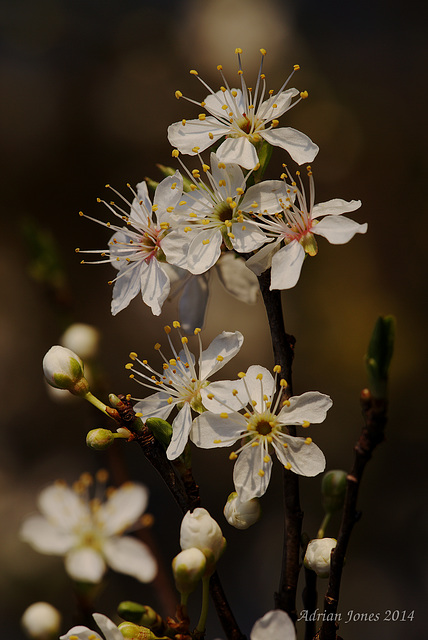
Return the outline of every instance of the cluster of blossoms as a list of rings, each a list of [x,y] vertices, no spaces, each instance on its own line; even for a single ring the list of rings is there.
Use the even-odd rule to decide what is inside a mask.
[[[180,163],[181,171],[173,171],[156,186],[152,204],[145,182],[139,183],[130,200],[114,190],[121,203],[101,201],[121,223],[99,222],[114,231],[106,249],[87,251],[101,254],[99,262],[110,262],[118,271],[114,283],[111,310],[114,315],[125,308],[138,293],[155,315],[160,315],[163,303],[172,292],[171,282],[181,281],[186,303],[179,306],[183,325],[190,329],[202,324],[208,293],[208,273],[214,268],[221,270],[222,257],[229,251],[236,257],[236,269],[229,269],[224,282],[228,291],[249,302],[253,295],[242,296],[240,282],[250,285],[252,274],[259,275],[271,267],[271,289],[288,289],[297,283],[305,256],[317,254],[315,235],[323,236],[332,244],[345,244],[357,233],[366,233],[367,227],[341,215],[359,209],[361,202],[338,199],[316,204],[312,169],[308,167],[309,193],[307,198],[299,170],[294,178],[288,169],[276,180],[259,181],[260,158],[264,147],[272,145],[283,148],[297,164],[312,163],[319,148],[304,134],[290,127],[278,127],[280,117],[308,95],[286,86],[297,69],[298,64],[278,91],[267,90],[263,64],[266,51],[261,49],[262,59],[254,89],[247,86],[242,69],[241,50],[237,48],[239,88],[230,87],[219,64],[223,84],[218,92],[211,89],[194,70],[190,71],[209,92],[202,102],[185,98],[205,110],[194,119],[173,123],[168,129],[168,140],[174,148],[172,154]],[[179,157],[179,153],[197,157],[201,167],[189,170]],[[199,154],[222,140],[221,145],[209,156],[209,165]],[[182,92],[176,91],[176,98],[184,98]]]

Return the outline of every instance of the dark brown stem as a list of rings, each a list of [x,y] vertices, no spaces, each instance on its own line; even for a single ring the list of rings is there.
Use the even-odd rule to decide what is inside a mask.
[[[384,431],[387,419],[387,399],[373,397],[368,389],[364,389],[361,394],[361,405],[365,423],[359,439],[354,448],[354,461],[352,469],[347,477],[347,490],[341,524],[337,540],[337,547],[332,551],[329,582],[324,601],[324,611],[323,622],[319,635],[319,640],[337,640],[336,632],[337,628],[336,618],[342,573],[344,561],[349,541],[354,525],[359,519],[361,514],[356,510],[359,489],[365,466],[370,459],[374,448],[384,440]]]
[[[312,640],[316,631],[316,625],[315,616],[312,615],[313,621],[310,614],[315,614],[317,605],[317,576],[315,572],[305,567],[304,569],[305,579],[305,586],[302,593],[302,598],[304,610],[306,614],[305,629],[305,640]]]
[[[296,599],[297,585],[300,568],[300,545],[303,514],[300,507],[299,486],[298,476],[285,468],[283,474],[285,521],[282,569],[279,588],[275,596],[275,606],[286,611],[295,622],[297,618],[296,607]],[[269,324],[275,363],[281,366],[281,373],[289,385],[283,391],[285,399],[293,394],[292,367],[294,355],[295,337],[285,331],[280,290],[270,290],[271,269],[269,269],[259,276],[259,284],[265,306]],[[289,435],[296,435],[295,427],[289,427]]]

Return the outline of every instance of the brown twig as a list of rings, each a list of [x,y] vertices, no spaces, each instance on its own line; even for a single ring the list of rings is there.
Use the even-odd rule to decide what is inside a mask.
[[[364,389],[361,394],[361,405],[365,423],[359,439],[354,448],[354,461],[352,469],[347,477],[347,488],[343,513],[336,548],[332,551],[329,583],[324,602],[324,609],[323,624],[317,637],[321,640],[338,640],[336,633],[337,625],[336,621],[340,587],[344,560],[352,530],[360,515],[356,508],[359,489],[365,466],[370,459],[376,446],[384,440],[384,431],[387,419],[387,399],[373,397],[368,389]]]

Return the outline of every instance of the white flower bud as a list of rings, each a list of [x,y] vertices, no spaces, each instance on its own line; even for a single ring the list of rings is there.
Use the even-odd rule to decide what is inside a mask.
[[[35,602],[27,608],[22,616],[21,621],[22,626],[26,634],[31,638],[35,640],[49,640],[59,636],[61,621],[61,615],[57,609],[48,603],[44,602]]]
[[[322,538],[320,539],[314,539],[310,541],[307,547],[304,562],[305,567],[312,569],[316,573],[318,577],[325,578],[329,577],[331,552],[337,546],[337,540],[333,538]]]
[[[259,520],[261,512],[259,500],[256,498],[243,502],[240,501],[236,492],[232,492],[229,496],[224,509],[224,514],[228,523],[238,529],[246,529]]]
[[[74,352],[64,347],[56,345],[49,350],[44,357],[43,362],[43,369],[46,380],[51,386],[61,389],[66,389],[76,395],[83,395],[89,391],[89,386],[83,371],[83,362]]]
[[[183,550],[191,548],[196,548],[201,550],[207,559],[207,570],[208,574],[212,573],[218,560],[225,549],[226,541],[218,524],[210,515],[206,509],[198,507],[192,512],[188,511],[182,521],[180,533],[180,545]]]
[[[204,553],[197,548],[188,548],[177,555],[172,562],[173,573],[177,589],[181,595],[188,595],[194,590],[204,574],[207,562]]]
[[[86,438],[86,442],[87,446],[93,449],[98,450],[104,450],[113,444],[115,437],[113,433],[109,430],[101,428],[97,428],[88,432]]]
[[[69,326],[63,334],[60,339],[61,344],[65,347],[71,350],[80,356],[84,360],[88,360],[92,358],[97,354],[100,338],[100,334],[97,328],[90,325],[82,323],[74,323]]]

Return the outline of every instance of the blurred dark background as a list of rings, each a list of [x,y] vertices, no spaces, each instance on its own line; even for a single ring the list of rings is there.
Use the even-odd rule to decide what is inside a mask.
[[[24,517],[34,510],[39,489],[58,478],[73,482],[81,472],[114,464],[151,488],[150,512],[156,517],[152,533],[168,564],[178,549],[179,512],[136,446],[119,443],[114,454],[96,454],[85,447],[85,432],[102,424],[102,417],[79,402],[58,405],[48,395],[41,374],[41,358],[71,320],[97,325],[103,333],[99,365],[104,374],[100,393],[137,393],[123,368],[130,350],[152,354],[152,346],[163,334],[162,326],[177,318],[176,302],[166,303],[160,320],[137,299],[114,319],[110,314],[110,266],[81,266],[74,248],[103,248],[109,236],[101,227],[79,217],[77,211],[108,219],[96,201],[107,182],[123,191],[148,176],[159,178],[155,164],[172,162],[165,130],[170,123],[198,113],[190,104],[173,98],[176,88],[201,101],[205,91],[187,71],[194,67],[215,90],[219,84],[216,65],[221,63],[231,82],[236,72],[235,47],[242,47],[247,81],[256,74],[261,46],[269,51],[264,64],[270,87],[279,88],[295,62],[302,68],[292,82],[311,96],[281,121],[307,133],[322,149],[313,165],[318,203],[335,197],[363,200],[355,219],[369,224],[369,232],[340,247],[320,240],[318,257],[307,260],[298,286],[283,296],[287,328],[297,339],[294,375],[296,393],[314,389],[330,394],[335,402],[326,423],[313,429],[310,435],[325,452],[329,468],[349,468],[360,427],[359,391],[366,383],[363,358],[373,325],[379,313],[396,315],[397,342],[391,373],[388,439],[377,449],[364,477],[359,504],[363,514],[352,536],[343,581],[339,611],[376,612],[416,610],[413,622],[349,623],[340,628],[345,640],[423,637],[427,582],[426,536],[427,440],[424,401],[426,390],[426,116],[427,14],[423,4],[376,0],[356,3],[237,0],[173,1],[109,0],[1,0],[1,86],[2,196],[0,345],[2,390],[0,468],[0,605],[2,634],[10,640],[23,638],[18,622],[23,610],[35,600],[48,600],[64,613],[64,632],[71,625],[73,606],[71,589],[60,559],[39,555],[19,540],[17,533]],[[246,533],[233,530],[222,517],[222,508],[233,483],[225,452],[195,451],[195,474],[201,485],[203,503],[219,521],[230,545],[220,571],[242,629],[248,634],[255,619],[272,607],[279,576],[282,525],[280,468],[277,464],[268,492],[262,501],[264,519]],[[224,369],[227,378],[252,364],[274,366],[262,303],[250,308],[229,296],[214,282],[203,339],[205,345],[222,330],[240,330],[246,338],[242,352]],[[60,280],[56,298],[39,281],[30,255],[37,229],[58,245],[67,284]],[[119,599],[133,599],[157,605],[150,588],[110,573],[109,584],[100,596],[97,610],[112,616]],[[306,531],[314,536],[322,517],[318,480],[301,480]],[[275,151],[268,177],[276,178],[286,157]],[[212,613],[208,639],[222,635]]]

